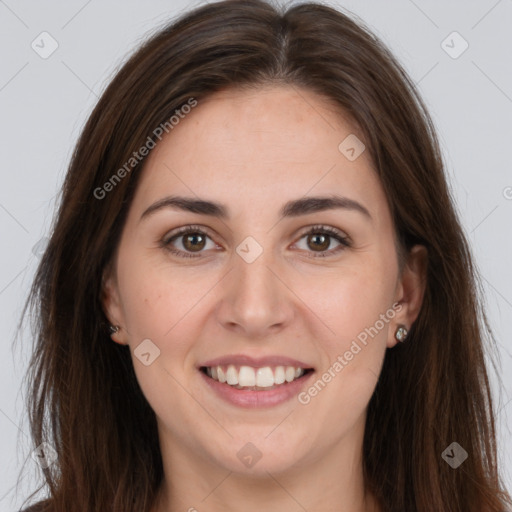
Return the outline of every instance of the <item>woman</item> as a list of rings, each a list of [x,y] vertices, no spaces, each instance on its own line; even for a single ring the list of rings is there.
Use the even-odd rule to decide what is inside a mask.
[[[487,331],[481,321],[472,260],[447,187],[442,160],[433,124],[409,77],[385,47],[367,28],[332,8],[312,3],[292,7],[283,13],[262,0],[234,0],[203,6],[185,15],[147,41],[120,70],[99,101],[81,135],[66,179],[54,230],[35,279],[29,303],[38,317],[37,343],[30,369],[30,423],[51,497],[33,510],[152,512],[244,510],[373,511],[504,511],[511,498],[501,485],[497,468],[494,416],[484,356]]]

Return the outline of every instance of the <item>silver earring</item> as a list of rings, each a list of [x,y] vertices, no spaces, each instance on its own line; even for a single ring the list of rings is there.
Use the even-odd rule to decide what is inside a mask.
[[[405,326],[402,325],[398,327],[395,334],[395,338],[396,338],[398,342],[404,342],[407,337],[408,333],[408,331]]]
[[[118,332],[120,330],[120,326],[116,325],[111,325],[109,326],[110,334],[114,334]]]

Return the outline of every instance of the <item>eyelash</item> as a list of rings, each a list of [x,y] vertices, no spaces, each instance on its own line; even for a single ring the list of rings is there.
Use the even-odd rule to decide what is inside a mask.
[[[337,254],[346,248],[352,246],[349,237],[345,236],[338,230],[328,226],[320,225],[316,225],[311,227],[305,232],[301,234],[299,240],[310,234],[323,234],[333,238],[341,244],[336,249],[320,252],[313,256],[308,255],[308,257],[315,258],[329,257]],[[210,238],[207,232],[199,226],[189,225],[178,229],[170,238],[165,239],[160,242],[161,247],[167,250],[178,257],[187,258],[194,258],[201,257],[200,253],[194,254],[175,249],[170,244],[175,240],[183,236],[190,234],[199,234],[204,235]]]

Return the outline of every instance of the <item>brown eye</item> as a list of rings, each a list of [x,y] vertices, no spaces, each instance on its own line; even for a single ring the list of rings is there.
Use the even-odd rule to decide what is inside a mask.
[[[215,245],[208,234],[204,230],[199,227],[191,226],[187,226],[178,230],[173,234],[160,242],[161,246],[173,254],[182,257],[187,257],[191,258],[196,257],[200,257],[207,244],[208,240],[210,240],[214,248]]]
[[[342,232],[336,229],[326,226],[319,225],[312,227],[301,236],[299,240],[306,239],[306,249],[301,249],[306,252],[307,256],[312,258],[333,256],[351,246],[350,238]],[[180,229],[169,237],[161,241],[160,245],[165,249],[176,256],[188,258],[194,258],[201,257],[201,253],[205,252],[206,246],[209,239],[212,243],[215,250],[215,245],[212,239],[202,228],[194,226],[187,226]],[[339,246],[329,250],[332,244],[333,239]]]
[[[330,236],[326,236],[325,234],[321,234],[315,233],[316,234],[311,234],[307,236],[307,243],[312,245],[309,246],[315,249],[314,250],[324,251],[328,249],[331,243]]]
[[[183,241],[183,245],[186,250],[193,251],[200,251],[204,248],[205,244],[205,236],[201,233],[191,233],[186,235],[182,235]]]
[[[305,245],[307,246],[305,250],[308,257],[316,258],[319,257],[327,257],[335,255],[339,252],[351,246],[350,238],[342,232],[328,226],[317,225],[312,227],[302,235],[301,240],[305,237]],[[333,240],[338,243],[338,247],[328,250],[331,245]]]

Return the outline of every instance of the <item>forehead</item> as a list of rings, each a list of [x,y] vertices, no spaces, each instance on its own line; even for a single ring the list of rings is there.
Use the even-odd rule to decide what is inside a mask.
[[[263,207],[275,199],[283,203],[288,195],[294,198],[310,193],[329,193],[335,191],[348,195],[368,197],[370,210],[382,197],[382,191],[368,154],[364,150],[359,157],[352,161],[338,148],[349,137],[363,138],[356,127],[333,103],[311,91],[290,86],[271,86],[254,89],[231,89],[216,93],[201,101],[158,143],[148,156],[134,201],[145,203],[158,199],[170,191],[189,195],[210,196],[228,202],[238,201],[241,206]]]
[[[243,156],[265,147],[266,151],[260,157],[275,158],[281,152],[283,158],[296,159],[302,162],[304,158],[308,159],[316,153],[315,158],[321,158],[319,151],[337,155],[340,134],[348,135],[357,131],[356,126],[340,113],[340,109],[333,102],[322,97],[311,91],[285,85],[246,89],[228,89],[210,96],[200,102],[198,106],[183,122],[179,136],[187,137],[193,129],[198,145],[206,143],[221,144],[223,150],[229,151],[231,157],[238,155]]]

